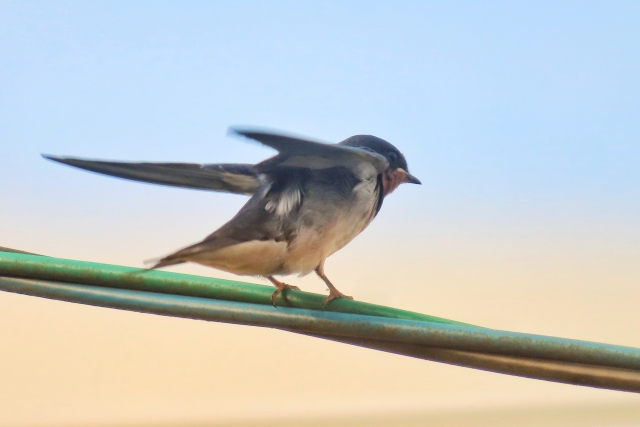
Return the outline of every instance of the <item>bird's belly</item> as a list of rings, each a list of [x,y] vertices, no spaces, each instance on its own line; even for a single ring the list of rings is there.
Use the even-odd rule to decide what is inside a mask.
[[[290,243],[283,269],[288,274],[297,273],[303,276],[314,270],[329,256],[342,248],[366,228],[372,219],[375,206],[369,206],[365,205],[358,209],[344,212],[333,217],[331,221],[326,222],[321,226],[304,226],[299,229],[296,238]]]
[[[260,241],[256,240],[236,244],[218,250],[212,253],[206,253],[199,259],[194,257],[193,261],[198,263],[225,271],[240,275],[252,275],[269,276],[275,274],[281,274],[282,267],[287,251],[287,242],[277,242],[272,240],[266,241]]]

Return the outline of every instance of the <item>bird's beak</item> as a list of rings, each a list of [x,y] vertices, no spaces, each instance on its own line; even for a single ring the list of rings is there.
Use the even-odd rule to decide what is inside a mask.
[[[397,171],[402,173],[406,176],[405,177],[404,183],[409,183],[421,185],[421,181],[419,179],[403,169],[398,167]]]

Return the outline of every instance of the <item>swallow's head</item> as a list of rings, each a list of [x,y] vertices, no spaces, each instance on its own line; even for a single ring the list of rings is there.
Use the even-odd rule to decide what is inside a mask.
[[[416,177],[409,173],[406,158],[394,145],[380,138],[369,135],[355,135],[339,143],[339,144],[355,147],[361,147],[372,151],[385,157],[389,164],[389,168],[382,174],[382,180],[384,196],[388,195],[396,189],[400,184],[405,183],[422,184]]]

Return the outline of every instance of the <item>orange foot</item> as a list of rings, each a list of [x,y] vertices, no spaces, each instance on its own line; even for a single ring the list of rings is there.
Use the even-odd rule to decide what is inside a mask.
[[[326,297],[324,299],[322,303],[322,308],[323,308],[331,301],[335,299],[342,298],[353,300],[353,296],[348,296],[342,293],[336,289],[334,288],[335,289],[331,289],[330,294]]]
[[[277,308],[276,303],[275,301],[278,295],[284,290],[291,289],[296,290],[300,290],[299,287],[283,283],[272,277],[267,277],[267,278],[276,288],[276,290],[272,293],[271,298],[271,299],[273,306]],[[286,297],[284,293],[283,296],[285,296]]]

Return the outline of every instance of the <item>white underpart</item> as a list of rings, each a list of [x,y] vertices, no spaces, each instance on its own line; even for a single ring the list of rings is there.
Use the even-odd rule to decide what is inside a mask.
[[[327,204],[324,200],[311,197],[306,198],[301,215],[316,218],[309,221],[317,226],[301,227],[294,241],[290,243],[286,259],[281,274],[298,273],[301,277],[312,271],[329,256],[343,247],[364,230],[374,217],[377,204],[376,179],[360,182],[354,187],[352,203],[348,206],[343,206],[339,209]],[[300,223],[306,223],[303,219]]]
[[[256,275],[267,276],[280,273],[282,263],[286,258],[287,246],[287,242],[263,241],[252,240],[223,248],[213,252],[202,252],[195,255],[189,260],[205,265],[236,274],[243,275]]]
[[[294,209],[300,205],[302,198],[302,193],[300,187],[295,184],[284,189],[277,200],[269,201],[264,208],[269,212],[274,213],[278,216],[282,217],[287,215]]]

